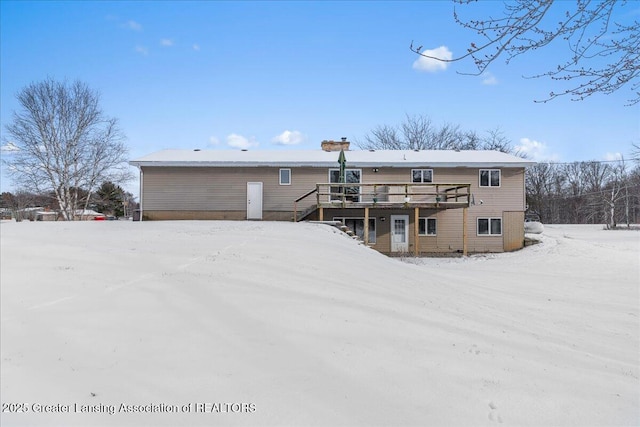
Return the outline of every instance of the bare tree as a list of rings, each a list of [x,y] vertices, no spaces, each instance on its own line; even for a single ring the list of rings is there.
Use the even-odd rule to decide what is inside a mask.
[[[584,171],[581,163],[575,161],[574,163],[566,164],[562,166],[560,173],[564,175],[566,179],[567,189],[565,190],[568,200],[564,205],[567,212],[567,223],[581,223],[586,198],[585,193]]]
[[[495,128],[486,132],[487,136],[481,140],[481,146],[486,150],[494,150],[498,151],[505,152],[517,155],[522,155],[519,151],[513,149],[512,146],[511,141],[505,136],[503,131],[499,128]]]
[[[433,132],[434,132],[431,119],[426,116],[420,115],[415,115],[411,116],[407,115],[405,120],[401,123],[400,127],[404,142],[405,149],[417,149],[422,150],[430,148]]]
[[[420,115],[406,115],[405,119],[401,124],[396,126],[384,125],[378,126],[366,134],[363,141],[355,141],[359,147],[365,149],[408,150],[473,150],[477,149],[496,150],[516,154],[509,141],[499,129],[488,131],[487,137],[481,137],[474,131],[463,131],[459,125],[447,123],[437,128],[428,116]]]
[[[640,165],[640,142],[636,142],[638,143],[632,143],[631,154],[633,159],[636,163],[636,164]]]
[[[609,208],[608,225],[609,228],[616,228],[618,217],[622,218],[628,227],[630,225],[629,216],[629,194],[628,190],[630,185],[629,175],[627,165],[623,157],[617,165],[612,166],[610,176],[605,190],[602,195],[605,206]],[[625,207],[623,215],[616,215],[616,207]]]
[[[526,197],[529,212],[538,215],[541,221],[547,223],[551,222],[549,205],[552,201],[551,197],[552,191],[551,184],[554,171],[554,165],[550,163],[539,163],[527,169],[525,177]]]
[[[396,128],[388,125],[380,125],[373,129],[369,134],[365,135],[363,142],[358,143],[362,148],[369,149],[393,149],[400,150],[404,144]]]
[[[459,25],[478,34],[481,40],[471,43],[465,54],[449,60],[431,56],[421,52],[422,46],[416,47],[411,43],[410,49],[418,55],[444,62],[452,62],[472,58],[478,72],[467,74],[480,75],[497,59],[503,57],[507,63],[518,56],[547,46],[556,40],[565,41],[569,50],[565,61],[547,71],[530,77],[548,77],[555,81],[571,82],[568,89],[551,93],[539,102],[546,102],[557,97],[567,95],[573,100],[581,100],[596,93],[610,94],[628,85],[631,92],[630,106],[640,102],[640,23],[636,20],[627,23],[616,21],[624,18],[623,13],[614,16],[615,11],[625,11],[626,1],[610,0],[578,0],[574,2],[545,0],[521,0],[516,2],[505,2],[503,14],[476,19],[466,19],[461,16],[460,10],[454,7],[454,19]],[[470,0],[452,0],[459,5],[464,5],[468,11],[470,3],[487,4]],[[630,9],[628,16],[633,16]]]
[[[580,162],[583,169],[585,184],[590,195],[586,209],[588,221],[594,223],[600,223],[605,222],[608,215],[608,207],[602,202],[607,199],[603,197],[604,188],[611,174],[611,168],[609,164],[593,161],[587,162]]]
[[[66,83],[48,79],[42,82],[32,83],[16,95],[22,110],[14,113],[12,121],[5,127],[9,137],[3,142],[12,147],[11,154],[5,162],[10,176],[20,186],[35,193],[54,192],[63,216],[66,220],[75,219],[77,210],[86,208],[90,195],[99,183],[105,181],[122,182],[131,176],[126,161],[127,149],[116,119],[105,116],[99,105],[99,95],[82,82]]]
[[[476,136],[475,133],[467,133],[462,131],[459,125],[455,125],[450,123],[445,123],[438,129],[433,129],[430,136],[429,148],[432,149],[442,150],[453,149],[474,149],[478,147],[474,146],[472,147],[468,144],[470,141],[478,143],[472,139]]]

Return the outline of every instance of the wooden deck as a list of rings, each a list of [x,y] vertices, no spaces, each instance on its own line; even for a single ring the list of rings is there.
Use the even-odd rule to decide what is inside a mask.
[[[425,183],[317,183],[315,189],[309,191],[294,201],[294,221],[299,221],[317,211],[319,220],[323,222],[325,209],[362,209],[364,217],[364,243],[368,245],[368,220],[371,209],[405,209],[413,211],[414,219],[414,254],[419,255],[419,214],[421,208],[436,209],[463,209],[462,227],[463,239],[463,254],[467,255],[467,214],[471,201],[470,184]],[[316,199],[315,204],[309,206],[299,214],[298,209],[298,203],[307,198],[312,196]]]
[[[317,210],[354,208],[355,209],[414,209],[418,208],[439,209],[453,209],[469,207],[471,198],[470,189],[470,184],[426,183],[318,183],[315,188],[294,201],[294,221],[302,220],[311,213]],[[308,207],[299,214],[298,209],[298,202],[312,196],[316,199],[314,205]]]

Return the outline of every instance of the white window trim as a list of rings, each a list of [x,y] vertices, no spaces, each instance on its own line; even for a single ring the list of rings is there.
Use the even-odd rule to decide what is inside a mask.
[[[427,217],[419,217],[419,221],[421,220],[425,220],[425,234],[417,234],[420,236],[437,236],[437,228],[438,230],[437,222],[437,218]],[[436,233],[430,234],[429,235],[427,231],[428,229],[428,220],[432,220],[435,221],[436,225]]]
[[[500,188],[502,183],[501,169],[479,169],[478,182],[478,186],[481,188]],[[499,185],[495,186],[491,184],[491,172],[496,170],[499,174]],[[481,178],[482,172],[484,171],[488,171],[489,173],[489,179],[488,184],[490,185],[482,185]]]
[[[433,174],[433,169],[411,169],[411,171],[410,182],[415,183],[413,180],[413,175],[414,171],[421,171],[421,180],[420,183],[433,183],[434,173]],[[424,174],[422,171],[430,171],[431,173],[431,181],[427,182],[424,181]]]
[[[502,218],[498,217],[478,217],[476,220],[476,235],[480,237],[493,237],[502,236],[502,229],[503,231],[502,222]],[[500,230],[501,230],[500,234],[492,234],[491,231],[491,222],[495,220],[499,220],[501,225]],[[489,221],[488,226],[488,233],[484,234],[480,234],[479,231],[479,221],[482,220],[487,220]]]
[[[291,185],[292,177],[292,173],[290,168],[280,168],[279,171],[279,185]],[[287,183],[283,183],[282,178],[282,172],[284,171],[288,171],[289,177],[289,182]]]
[[[372,219],[375,227],[374,232],[374,241],[369,240],[368,244],[373,244],[377,243],[377,224],[376,217],[369,217],[370,222]],[[333,221],[338,221],[345,222],[343,221],[349,219],[358,220],[363,220],[363,225],[364,223],[364,217],[333,217]],[[371,232],[371,229],[369,229],[369,232]]]

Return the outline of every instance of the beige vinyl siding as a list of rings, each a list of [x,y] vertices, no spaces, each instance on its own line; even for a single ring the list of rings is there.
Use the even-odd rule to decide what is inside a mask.
[[[502,168],[500,187],[479,187],[479,169],[476,169],[476,175],[471,188],[475,204],[469,207],[468,224],[468,252],[501,252],[505,250],[504,237],[506,222],[503,214],[508,211],[524,212],[525,205],[524,186],[524,168]],[[502,218],[502,235],[477,235],[477,218]],[[521,226],[525,226],[522,221]]]
[[[476,206],[480,204],[481,199],[483,202],[482,207],[491,208],[497,211],[524,211],[525,207],[524,182],[524,169],[520,168],[503,168],[501,171],[501,183],[500,187],[479,187],[479,169],[476,169],[475,181],[471,181],[472,185],[471,190],[474,195]]]
[[[242,210],[246,208],[246,182],[263,182],[263,190],[264,210],[292,210],[293,200],[316,187],[316,183],[326,183],[328,179],[328,168],[291,168],[291,185],[279,185],[279,167],[236,168],[232,167],[217,168],[197,167],[143,167],[144,186],[143,203],[144,210]],[[477,204],[483,199],[483,207],[491,207],[501,211],[511,211],[524,210],[524,170],[520,168],[502,169],[501,187],[479,188],[478,169],[458,168],[434,168],[434,183],[470,183],[472,193]],[[389,182],[406,183],[411,181],[411,168],[381,168],[378,173],[374,173],[371,168],[361,168],[363,183]],[[314,202],[314,197],[309,197],[303,202],[307,206]]]
[[[293,201],[308,191],[315,188],[316,182],[326,182],[328,172],[323,168],[291,168],[291,185],[279,185],[279,167],[235,168],[231,167],[219,168],[193,167],[143,167],[144,188],[143,197],[143,211],[226,211],[246,211],[247,182],[263,182],[263,211],[293,211]],[[310,196],[301,203],[300,209],[315,203],[315,196]]]
[[[463,250],[463,220],[462,209],[458,209],[442,210],[438,211],[434,210],[421,209],[420,217],[436,218],[436,236],[419,236],[420,241],[419,246],[420,253],[447,253],[461,251]]]

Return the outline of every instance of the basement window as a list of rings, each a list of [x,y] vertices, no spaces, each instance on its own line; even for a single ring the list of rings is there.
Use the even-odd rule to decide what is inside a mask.
[[[280,169],[279,172],[279,184],[282,185],[291,185],[291,169]]]
[[[423,236],[427,235],[434,236],[436,235],[436,218],[419,218],[419,235]]]
[[[495,235],[497,236],[502,234],[501,223],[501,218],[477,218],[477,235]]]

